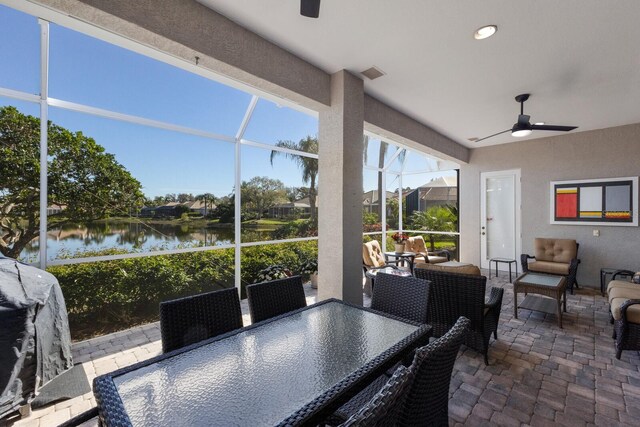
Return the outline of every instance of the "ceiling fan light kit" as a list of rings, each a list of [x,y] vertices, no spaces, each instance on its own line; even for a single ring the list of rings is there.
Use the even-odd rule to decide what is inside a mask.
[[[529,98],[531,94],[522,94],[515,97],[516,102],[520,103],[520,113],[517,121],[511,128],[477,140],[474,142],[479,142],[492,137],[508,132],[511,132],[512,137],[524,137],[530,135],[533,130],[558,131],[567,132],[576,129],[578,126],[547,125],[542,122],[531,124],[530,121],[530,116],[524,114],[524,104]]]
[[[532,130],[526,129],[512,129],[512,136],[515,137],[524,137],[530,135],[532,132]]]

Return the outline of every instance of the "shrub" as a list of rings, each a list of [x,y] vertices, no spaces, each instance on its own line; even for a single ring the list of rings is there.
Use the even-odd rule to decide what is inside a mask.
[[[254,280],[254,283],[259,283],[267,281],[271,281],[288,277],[292,275],[290,271],[285,267],[281,265],[273,265],[264,269],[259,272]]]
[[[282,239],[300,237],[312,237],[317,235],[317,223],[309,219],[305,220],[298,220],[279,226],[273,233],[273,239]]]
[[[72,337],[76,340],[128,328],[135,325],[158,320],[158,308],[161,301],[234,286],[234,249],[217,250],[83,263],[47,267],[48,271],[56,276],[64,294],[71,327]],[[272,265],[278,264],[290,271],[297,271],[302,261],[317,258],[317,242],[311,241],[247,247],[242,249],[242,268],[241,279],[243,295],[245,285],[255,282],[260,271]],[[110,249],[69,255],[66,257],[114,255],[125,253],[121,250]]]

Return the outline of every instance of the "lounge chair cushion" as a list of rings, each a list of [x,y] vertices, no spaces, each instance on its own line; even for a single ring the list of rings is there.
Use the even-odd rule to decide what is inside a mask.
[[[568,239],[536,238],[534,242],[535,254],[536,261],[544,261],[569,264],[571,260],[577,258],[577,245],[575,240]]]
[[[607,293],[609,293],[611,289],[620,287],[621,288],[636,289],[640,292],[640,285],[625,281],[621,280],[613,280],[611,281],[610,281],[607,287]]]
[[[447,262],[449,261],[447,257],[441,256],[431,256],[427,255],[427,262],[430,263],[434,264]],[[420,255],[416,255],[415,260],[416,262],[425,261],[425,255],[423,254],[418,254]]]
[[[430,255],[429,251],[427,251],[426,246],[424,240],[422,236],[416,236],[408,238],[405,242],[405,251],[410,252],[416,253],[416,260],[421,258],[424,262],[435,263],[440,263],[449,261],[446,256]]]
[[[536,261],[528,263],[528,268],[530,271],[558,275],[569,275],[570,264],[568,263],[548,261],[539,261],[536,257]]]
[[[441,263],[437,264],[425,263],[419,263],[415,265],[415,268],[430,270],[441,271],[453,273],[465,274],[481,276],[480,269],[476,266],[472,264],[455,262],[451,261],[449,262]]]
[[[363,244],[363,261],[367,266],[372,267],[380,267],[386,265],[379,243],[375,240]]]
[[[613,298],[610,302],[611,308],[611,312],[615,320],[621,320],[621,312],[620,307],[630,298]],[[640,324],[640,304],[638,305],[633,305],[627,309],[627,321],[633,323]]]
[[[635,284],[636,288],[632,288],[627,286],[614,286],[608,289],[608,299],[610,303],[613,299],[617,298],[632,299],[640,299],[640,285]]]
[[[409,237],[405,242],[405,251],[417,253],[427,253],[427,251],[424,240],[422,236],[415,236],[413,237]]]

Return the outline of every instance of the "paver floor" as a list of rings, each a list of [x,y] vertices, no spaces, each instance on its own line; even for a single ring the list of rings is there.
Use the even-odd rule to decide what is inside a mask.
[[[520,309],[518,319],[513,318],[513,288],[503,275],[490,280],[487,287],[498,286],[505,289],[497,341],[492,340],[489,352],[490,365],[485,366],[481,355],[473,350],[462,348],[455,366],[450,389],[449,417],[451,425],[478,425],[535,426],[556,425],[579,426],[591,425],[606,426],[625,425],[640,426],[640,357],[637,351],[625,351],[620,362],[616,359],[611,335],[613,326],[608,323],[608,306],[605,298],[593,289],[581,289],[568,298],[568,312],[563,317],[563,329],[558,328],[555,316]],[[82,364],[90,383],[95,376],[161,354],[159,323],[154,323],[79,343],[73,345],[74,362]],[[83,396],[34,411],[31,416],[8,425],[42,427],[55,426],[96,404],[91,392]],[[308,304],[315,302],[316,291],[306,287]],[[242,301],[244,323],[249,324],[247,303]],[[365,305],[370,305],[370,300],[365,297]]]

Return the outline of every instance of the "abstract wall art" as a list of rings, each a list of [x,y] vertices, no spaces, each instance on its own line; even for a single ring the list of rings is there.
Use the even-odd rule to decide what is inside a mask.
[[[592,179],[568,181],[552,181],[550,185],[551,201],[550,218],[551,224],[590,225],[638,226],[638,177],[624,177],[622,178]]]

